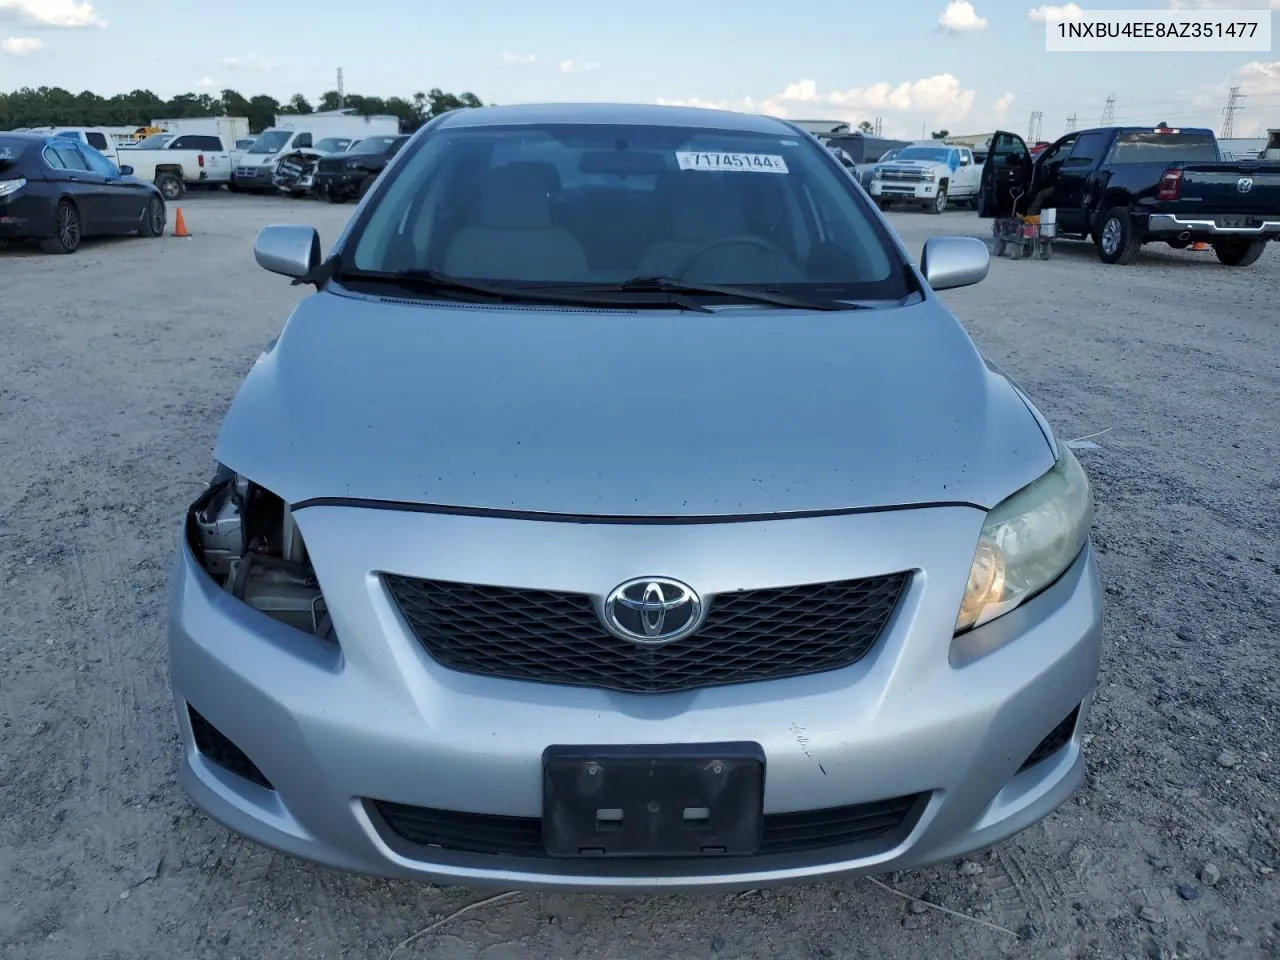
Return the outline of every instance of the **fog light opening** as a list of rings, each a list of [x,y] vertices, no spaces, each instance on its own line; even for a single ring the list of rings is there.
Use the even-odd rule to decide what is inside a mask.
[[[266,789],[274,791],[274,787],[261,771],[240,748],[193,708],[188,703],[187,710],[196,747],[200,754],[206,759],[230,773]]]
[[[1034,749],[1021,766],[1017,772],[1021,773],[1051,757],[1068,745],[1074,735],[1079,717],[1080,708],[1078,704]]]

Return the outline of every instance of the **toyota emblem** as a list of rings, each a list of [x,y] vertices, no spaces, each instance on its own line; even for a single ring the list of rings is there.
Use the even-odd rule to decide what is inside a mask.
[[[701,624],[704,605],[697,593],[687,585],[675,580],[659,577],[644,577],[630,580],[616,587],[605,599],[603,610],[604,624],[617,636],[640,645],[663,645],[691,635]]]

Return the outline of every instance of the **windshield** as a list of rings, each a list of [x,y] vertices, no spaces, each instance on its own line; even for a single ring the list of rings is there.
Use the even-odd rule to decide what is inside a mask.
[[[258,137],[246,152],[250,154],[272,154],[280,151],[288,143],[292,136],[292,131],[283,130],[265,132]]]
[[[352,144],[352,138],[340,138],[334,137],[320,140],[315,145],[314,149],[323,152],[341,152],[347,150]]]
[[[341,269],[372,272],[431,271],[463,279],[555,285],[618,282],[637,277],[669,277],[688,282],[780,289],[844,299],[898,299],[910,291],[900,259],[869,204],[818,144],[794,136],[679,127],[589,124],[447,128],[419,140],[358,216],[341,258]]]
[[[880,158],[878,162],[882,163],[890,161],[896,158],[900,154],[900,149],[891,149],[883,154]]]
[[[1209,162],[1218,161],[1216,140],[1211,133],[1197,134],[1159,134],[1151,132],[1132,132],[1122,134],[1117,140],[1112,163],[1162,163],[1170,161]]]
[[[162,148],[173,139],[175,135],[171,134],[154,134],[134,143],[134,147],[138,149],[158,149]]]
[[[917,147],[908,147],[902,149],[897,155],[895,159],[900,160],[922,160],[932,162],[947,163],[950,158],[950,150],[943,148]]]
[[[385,152],[397,138],[393,136],[375,136],[361,141],[356,145],[353,146],[350,152],[354,153],[369,154],[379,154]]]

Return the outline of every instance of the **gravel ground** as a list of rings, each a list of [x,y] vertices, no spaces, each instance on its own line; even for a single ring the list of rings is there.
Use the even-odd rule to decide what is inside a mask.
[[[517,895],[456,917],[398,951],[396,958],[807,958],[1022,957],[1119,958],[1280,957],[1280,700],[1275,673],[1280,622],[1280,246],[1251,269],[1225,270],[1211,256],[1150,247],[1134,268],[1104,267],[1086,246],[1062,244],[1049,262],[995,260],[984,284],[943,294],[985,351],[1027,386],[1065,439],[1106,431],[1081,455],[1097,486],[1096,538],[1108,598],[1105,663],[1090,730],[1088,786],[1049,820],[974,861],[881,878],[892,889],[967,915],[960,918],[859,879],[733,896],[640,898]],[[70,259],[0,250],[0,574],[7,588],[0,609],[0,956],[7,960],[386,959],[404,939],[482,897],[474,892],[344,876],[250,845],[196,813],[174,780],[176,742],[163,641],[166,571],[182,511],[210,474],[214,434],[236,386],[301,293],[253,264],[251,239],[265,222],[314,222],[331,242],[351,207],[217,195],[191,195],[182,204],[192,239],[96,241]],[[986,232],[972,213],[890,215],[913,252],[929,234]]]

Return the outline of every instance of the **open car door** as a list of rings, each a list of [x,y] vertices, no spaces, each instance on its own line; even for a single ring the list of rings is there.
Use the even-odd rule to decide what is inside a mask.
[[[991,138],[987,159],[982,169],[979,199],[979,216],[983,218],[1000,218],[1012,216],[1015,208],[1015,192],[1020,191],[1019,196],[1024,198],[1029,188],[1032,169],[1031,154],[1024,140],[1016,134],[998,130]]]

